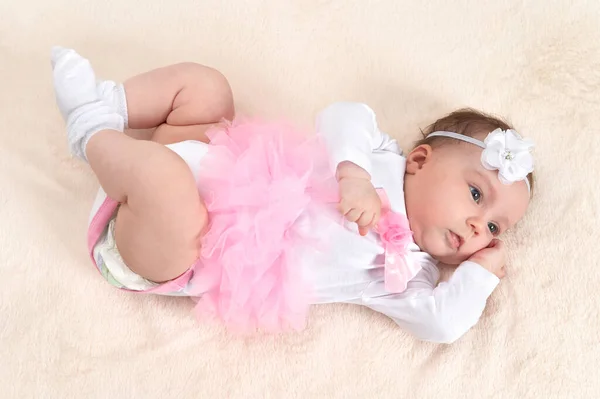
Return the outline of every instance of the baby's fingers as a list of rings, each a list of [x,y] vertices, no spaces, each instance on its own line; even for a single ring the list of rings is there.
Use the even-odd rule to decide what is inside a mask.
[[[359,227],[359,234],[362,236],[366,236],[368,233],[370,229],[368,228],[370,227]]]
[[[357,220],[357,223],[359,227],[359,233],[363,236],[367,234],[373,225],[372,221],[374,217],[373,213],[368,212],[364,212],[361,217]]]
[[[376,226],[380,219],[381,215],[381,207],[378,207],[375,211],[371,223],[371,227],[372,227]]]
[[[506,274],[506,268],[507,267],[503,266],[496,272],[496,276],[500,279],[504,278]]]
[[[499,250],[505,249],[504,248],[504,243],[500,239],[494,238],[490,243],[488,246],[488,248],[495,248]]]
[[[351,209],[351,207],[344,201],[342,201],[337,204],[337,208],[339,212],[343,215],[346,215]]]
[[[363,214],[363,211],[359,209],[353,208],[352,207],[345,215],[346,219],[351,222],[356,222],[360,219]]]
[[[369,212],[365,211],[356,222],[360,227],[371,227],[374,215],[372,212]]]

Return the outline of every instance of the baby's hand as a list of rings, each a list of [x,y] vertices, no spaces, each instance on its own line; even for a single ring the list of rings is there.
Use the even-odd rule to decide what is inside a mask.
[[[506,256],[504,243],[498,239],[493,239],[489,245],[485,248],[480,250],[470,257],[469,260],[480,265],[501,279],[505,276],[505,270]]]
[[[340,201],[338,208],[348,221],[357,223],[359,232],[362,236],[366,235],[371,228],[376,225],[379,220],[381,209],[381,201],[377,193],[370,180],[369,174],[364,170],[355,164],[348,162],[344,162],[338,166],[338,179],[340,195]]]

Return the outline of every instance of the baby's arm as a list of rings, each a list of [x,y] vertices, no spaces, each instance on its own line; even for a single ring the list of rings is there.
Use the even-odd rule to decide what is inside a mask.
[[[341,102],[329,106],[318,115],[316,123],[317,132],[324,139],[332,159],[340,190],[340,201],[337,207],[347,220],[357,224],[361,235],[366,235],[370,229],[378,222],[380,216],[381,202],[371,182],[371,154],[375,151],[391,151],[399,154],[399,149],[395,141],[378,129],[374,112],[366,104],[356,103],[345,103]]]
[[[375,113],[366,104],[349,102],[338,102],[327,107],[317,116],[316,129],[325,142],[333,159],[336,168],[345,161],[355,164],[371,175],[372,171],[370,156],[373,151],[391,151],[399,154],[400,150],[395,140],[391,139],[388,135],[380,131],[377,124]]]
[[[439,276],[439,270],[433,264],[427,263],[414,279],[409,282],[407,290],[402,293],[383,297],[369,298],[363,297],[362,304],[391,318],[399,325],[419,339],[440,343],[452,343],[463,335],[478,322],[485,307],[487,299],[499,283],[499,278],[476,263],[467,261],[462,263],[447,282],[442,282],[436,287]]]

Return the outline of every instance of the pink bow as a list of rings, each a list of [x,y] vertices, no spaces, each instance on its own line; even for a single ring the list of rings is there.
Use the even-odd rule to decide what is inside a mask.
[[[385,269],[384,274],[386,291],[393,293],[399,293],[405,290],[409,281],[414,277],[420,268],[410,260],[408,246],[412,241],[412,232],[409,225],[408,219],[404,215],[391,211],[389,201],[386,194],[381,190],[377,190],[382,202],[382,216],[374,230],[379,234],[385,250]]]

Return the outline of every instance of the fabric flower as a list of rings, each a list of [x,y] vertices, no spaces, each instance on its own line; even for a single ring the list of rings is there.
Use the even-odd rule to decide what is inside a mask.
[[[403,215],[386,210],[382,216],[376,227],[385,250],[385,269],[384,273],[385,285],[385,289],[389,292],[394,293],[398,293],[405,290],[409,281],[414,277],[420,268],[413,261],[409,259],[407,247],[412,241],[412,232],[410,229],[408,219]]]
[[[527,175],[533,171],[534,162],[531,152],[534,146],[533,142],[527,139],[523,139],[516,131],[510,129],[505,131],[499,128],[489,133],[484,142],[485,148],[482,153],[481,160],[484,167],[489,170],[498,170],[499,180],[504,184],[509,184],[526,179]]]
[[[404,251],[406,246],[411,242],[412,233],[410,229],[408,219],[404,216],[400,214],[392,212],[386,212],[377,225],[377,230],[385,247],[393,249],[397,251]]]

